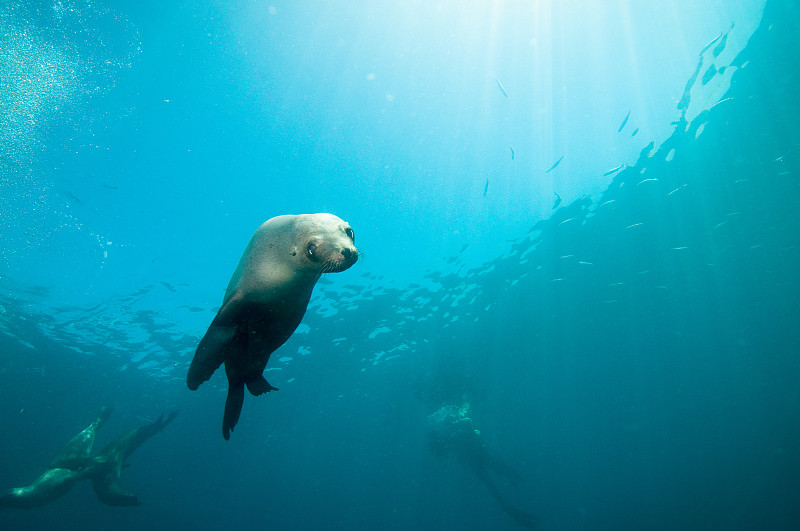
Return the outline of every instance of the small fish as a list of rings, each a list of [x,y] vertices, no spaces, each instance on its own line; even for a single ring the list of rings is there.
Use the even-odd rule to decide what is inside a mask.
[[[553,192],[556,197],[553,204],[552,209],[553,209],[557,208],[560,204],[562,200],[558,193]]]
[[[626,229],[635,228],[633,227],[641,226],[644,224],[640,222],[641,223],[637,223],[627,226]]]
[[[618,132],[621,132],[627,123],[631,112],[631,110],[630,109],[619,127]]]
[[[509,146],[509,148],[511,152],[511,160],[514,160],[515,154],[513,147]]]
[[[79,198],[72,193],[67,191],[66,192],[62,192],[64,195],[73,201],[79,204],[84,205],[84,201]]]
[[[636,128],[632,133],[631,135],[632,137],[637,135],[638,131],[639,133],[639,128]]]
[[[714,108],[722,103],[735,99],[732,97],[727,97],[729,98],[725,98],[719,101],[710,107],[709,110],[713,109]]]
[[[499,78],[495,77],[497,84],[500,90],[505,97],[508,98],[508,94],[504,87],[500,81]]]
[[[637,186],[643,183],[648,182],[656,182],[659,180],[656,178],[647,178],[649,179],[645,179],[637,183],[636,187]]]
[[[712,40],[705,45],[701,50],[699,55],[703,55],[703,53],[716,43],[723,35],[721,31],[720,34]]]
[[[616,201],[612,199],[598,205],[598,207],[599,207],[610,204],[615,202]]]
[[[550,172],[557,167],[564,158],[565,155],[562,155],[552,166],[545,171],[545,173],[549,173]]]
[[[487,177],[483,193],[484,198],[487,194],[489,185],[489,180]]]
[[[625,164],[623,164],[619,166],[607,171],[603,174],[603,176],[607,176],[612,174],[622,169],[627,165]]]
[[[682,189],[688,185],[684,184],[679,187],[673,190],[666,195],[669,196],[678,191]]]
[[[569,218],[560,222],[558,225],[562,225],[566,223],[570,222],[574,220],[574,218]]]

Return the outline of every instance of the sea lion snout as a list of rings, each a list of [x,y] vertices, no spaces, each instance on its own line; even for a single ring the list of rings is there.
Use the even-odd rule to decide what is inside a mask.
[[[344,257],[345,261],[350,261],[354,264],[358,259],[359,255],[357,250],[355,247],[349,248],[347,247],[343,249],[342,248],[341,253]]]
[[[356,263],[359,257],[358,250],[353,246],[348,246],[341,249],[339,257],[332,257],[331,263],[335,265],[335,271],[340,272],[350,267]]]

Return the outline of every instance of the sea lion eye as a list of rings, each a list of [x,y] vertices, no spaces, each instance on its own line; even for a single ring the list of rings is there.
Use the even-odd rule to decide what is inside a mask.
[[[317,248],[317,245],[313,243],[309,243],[307,249],[308,255],[313,258],[315,256],[315,252]]]
[[[345,231],[346,235],[354,242],[354,232],[351,227],[350,229],[349,227],[345,229]]]

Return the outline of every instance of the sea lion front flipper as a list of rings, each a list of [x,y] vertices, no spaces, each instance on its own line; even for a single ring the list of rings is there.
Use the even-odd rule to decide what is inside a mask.
[[[279,389],[269,384],[262,374],[257,376],[253,377],[245,382],[248,390],[252,395],[257,396],[273,390],[277,391]]]
[[[222,429],[224,439],[229,441],[230,435],[230,431],[232,431],[238,422],[243,403],[244,395],[244,383],[229,382],[229,387],[225,406]]]
[[[234,297],[221,308],[200,342],[187,374],[187,385],[190,390],[195,390],[204,382],[208,380],[224,361],[228,345],[235,338],[237,329],[237,315],[242,308],[241,299],[238,297]]]
[[[109,482],[103,478],[98,478],[93,481],[93,488],[99,500],[106,505],[117,506],[135,506],[142,504],[135,495],[125,491],[118,486],[116,482]]]

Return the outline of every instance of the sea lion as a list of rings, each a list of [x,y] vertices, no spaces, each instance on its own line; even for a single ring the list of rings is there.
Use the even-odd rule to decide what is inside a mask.
[[[103,408],[95,421],[70,440],[50,465],[30,486],[13,488],[0,495],[0,507],[31,509],[46,505],[65,495],[77,482],[84,480],[92,480],[95,493],[101,502],[108,505],[121,506],[140,505],[137,497],[121,489],[117,483],[125,462],[132,452],[148,439],[159,432],[175,418],[177,412],[172,413],[165,419],[163,414],[158,420],[137,428],[109,443],[97,457],[90,457],[97,430],[105,423],[113,409]]]
[[[354,232],[348,224],[333,214],[283,215],[266,220],[253,234],[229,283],[220,309],[198,346],[187,375],[188,389],[195,390],[224,363],[229,386],[222,424],[223,437],[227,440],[238,421],[243,402],[245,386],[255,396],[277,389],[267,382],[262,374],[271,354],[292,335],[304,315],[314,286],[322,273],[345,271],[356,262],[359,255],[354,243]]]
[[[490,452],[483,441],[480,431],[474,428],[472,419],[468,416],[470,407],[469,402],[460,406],[454,405],[445,405],[428,417],[431,449],[439,456],[451,454],[463,465],[472,471],[478,479],[483,482],[504,511],[519,524],[529,529],[538,529],[538,517],[523,510],[511,503],[508,491],[517,492],[523,477],[509,465]]]
[[[46,505],[66,494],[76,483],[91,476],[94,468],[87,466],[90,458],[96,432],[105,422],[112,412],[111,408],[104,407],[93,422],[70,440],[52,461],[47,470],[43,473],[29,486],[13,488],[0,495],[0,507],[10,507],[30,509]]]

